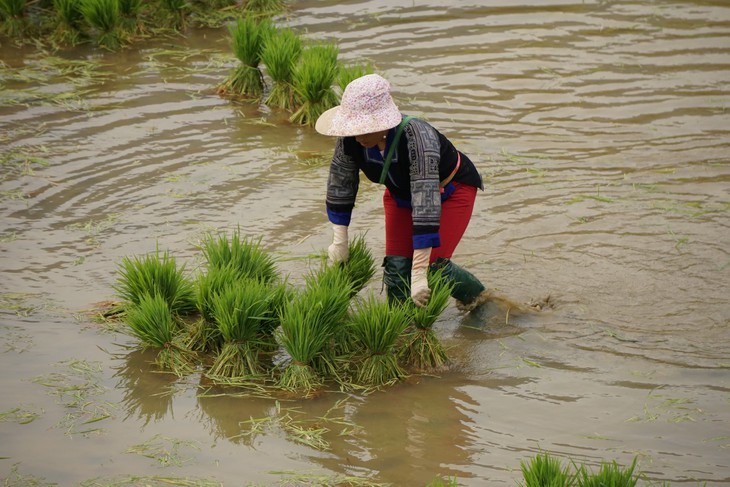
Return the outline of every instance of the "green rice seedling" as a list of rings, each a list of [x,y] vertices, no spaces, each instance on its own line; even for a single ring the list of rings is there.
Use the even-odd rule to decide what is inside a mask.
[[[284,4],[283,0],[246,0],[243,7],[243,10],[255,15],[266,16],[271,16],[284,10]]]
[[[161,4],[167,15],[165,18],[165,24],[169,27],[175,30],[181,30],[185,28],[189,11],[188,0],[161,0]]]
[[[404,304],[410,309],[413,328],[405,337],[405,341],[400,352],[401,357],[408,366],[421,370],[428,370],[440,367],[448,363],[448,356],[443,346],[438,339],[433,329],[433,325],[448,305],[453,285],[443,278],[440,271],[435,272],[429,272],[428,278],[431,295],[427,305],[423,307],[416,307],[410,299]]]
[[[349,321],[351,332],[363,350],[364,359],[359,363],[356,378],[359,384],[378,387],[394,382],[405,376],[405,372],[399,366],[395,348],[398,339],[410,322],[410,312],[402,305],[391,306],[385,301],[377,299],[371,292],[367,298],[359,303]]]
[[[162,368],[173,372],[180,377],[192,371],[195,358],[195,354],[186,348],[180,343],[179,326],[165,297],[159,294],[144,294],[136,305],[131,307],[127,311],[126,322],[129,327],[131,334],[138,338],[145,347],[151,347],[159,349],[155,363]]]
[[[272,86],[265,101],[266,105],[291,111],[295,105],[295,99],[292,81],[292,72],[301,55],[302,45],[300,37],[290,28],[277,31],[265,41],[261,55],[261,61],[266,65],[267,71],[272,80]]]
[[[598,473],[592,473],[589,469],[584,466],[580,467],[576,475],[577,479],[576,484],[579,487],[633,487],[637,485],[639,476],[634,474],[637,461],[635,457],[630,467],[623,468],[614,461],[610,463],[602,462],[600,467]]]
[[[370,74],[374,74],[374,67],[369,63],[364,65],[358,64],[341,65],[336,79],[336,83],[342,93],[348,84],[355,79]]]
[[[341,327],[348,310],[350,291],[346,276],[339,270],[329,267],[317,273],[309,274],[305,288],[291,301],[285,305],[281,315],[281,324],[278,335],[278,340],[289,355],[290,360],[279,380],[280,387],[308,395],[321,384],[321,366],[314,362],[318,359],[331,363],[327,358],[336,331]]]
[[[120,29],[122,20],[118,0],[81,0],[80,8],[83,16],[86,21],[97,33],[96,42],[99,47],[114,51],[120,48],[122,44],[122,38]]]
[[[260,375],[263,370],[260,360],[262,322],[270,317],[273,312],[269,303],[270,289],[266,283],[253,279],[246,279],[239,281],[213,297],[213,312],[215,320],[224,342],[208,374],[212,377],[235,378],[248,378]]]
[[[82,37],[84,17],[82,12],[80,0],[53,0],[53,5],[56,12],[56,26],[52,35],[53,39],[63,44],[74,45],[78,44]]]
[[[188,347],[196,351],[217,352],[222,345],[223,340],[219,328],[215,325],[214,310],[214,298],[225,291],[229,287],[234,285],[242,279],[239,271],[232,266],[212,266],[208,268],[207,272],[199,275],[195,283],[194,289],[196,306],[203,318],[195,322],[188,328]]]
[[[27,6],[27,0],[0,0],[0,34],[7,35],[8,37],[15,38],[22,36],[25,32],[27,27],[27,20],[25,14],[25,10]]]
[[[339,69],[337,58],[339,49],[333,44],[323,44],[308,47],[303,50],[299,62],[295,67],[292,77],[295,91],[300,107],[290,116],[290,122],[302,125],[313,125],[321,114],[338,103],[337,96],[332,88]]]
[[[179,316],[188,315],[196,309],[196,305],[193,285],[184,274],[184,265],[178,267],[175,258],[167,252],[161,253],[157,251],[153,254],[149,254],[142,257],[124,257],[118,268],[118,278],[114,286],[115,290],[125,306],[138,305],[145,295],[160,295],[168,304],[172,312]]]
[[[142,24],[140,17],[142,6],[142,0],[118,0],[120,13],[122,17],[122,23],[124,28],[128,31],[133,32],[142,30]]]
[[[203,240],[200,247],[210,269],[214,268],[231,267],[237,271],[240,277],[249,277],[259,279],[268,283],[278,278],[278,272],[273,258],[261,246],[261,241],[241,236],[240,229],[236,228],[230,237],[223,233],[218,235],[208,234]]]
[[[237,97],[259,98],[263,95],[264,85],[263,76],[259,68],[262,50],[266,40],[273,30],[271,22],[267,19],[258,22],[251,14],[238,19],[236,23],[229,26],[233,51],[240,63],[219,88],[219,94]]]
[[[375,262],[371,252],[367,245],[364,236],[359,235],[350,241],[349,246],[349,259],[343,265],[345,271],[349,278],[352,285],[352,294],[353,296],[363,289],[374,275],[376,270]]]
[[[527,461],[520,461],[524,482],[520,484],[523,487],[570,487],[575,485],[575,477],[569,473],[569,465],[563,468],[559,459],[551,456],[547,453],[539,454]]]

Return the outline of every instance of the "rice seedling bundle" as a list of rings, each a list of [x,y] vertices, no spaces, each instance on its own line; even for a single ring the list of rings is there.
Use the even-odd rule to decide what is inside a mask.
[[[89,25],[97,31],[96,43],[100,47],[112,50],[116,50],[120,48],[122,44],[120,29],[122,19],[119,7],[118,0],[81,0],[81,11],[84,18]]]
[[[290,110],[295,107],[295,95],[292,83],[292,72],[301,54],[302,46],[300,37],[290,29],[284,29],[278,31],[268,38],[264,44],[261,54],[261,60],[266,66],[269,75],[272,79],[272,85],[265,102],[268,106]]]
[[[0,0],[0,19],[2,23],[0,23],[0,33],[12,37],[17,37],[22,36],[26,28],[25,9],[27,5],[27,0]]]
[[[336,273],[316,274],[310,275],[304,290],[285,306],[281,314],[281,323],[278,335],[279,342],[289,355],[291,359],[279,379],[279,385],[284,389],[301,392],[307,395],[322,383],[322,379],[315,367],[315,359],[326,353],[336,330],[341,326],[349,307],[350,288],[343,273],[335,269]]]
[[[363,349],[364,358],[358,365],[356,379],[359,384],[374,386],[381,386],[396,381],[404,376],[405,372],[399,366],[395,348],[398,339],[410,322],[410,312],[402,305],[391,306],[386,301],[378,300],[371,292],[367,298],[359,303],[349,322],[349,326],[353,335]]]
[[[236,284],[241,278],[239,271],[231,266],[213,266],[208,268],[207,272],[199,275],[196,281],[194,290],[196,306],[202,317],[189,328],[188,347],[196,351],[217,352],[222,345],[223,340],[219,328],[215,325],[214,310],[214,302],[215,296],[220,294],[227,288]]]
[[[406,334],[405,341],[399,355],[408,366],[421,370],[427,370],[437,368],[449,362],[446,351],[433,330],[433,325],[448,305],[453,285],[443,278],[440,271],[436,272],[429,272],[428,278],[431,295],[427,305],[423,307],[416,307],[410,299],[405,305],[410,309],[411,319],[414,326],[412,331]]]
[[[52,35],[54,39],[64,44],[74,45],[78,43],[82,35],[84,18],[81,9],[80,0],[53,0],[53,6],[56,13],[56,26]]]
[[[370,280],[374,276],[376,269],[375,262],[371,252],[366,243],[364,236],[359,235],[350,241],[349,246],[349,259],[343,265],[345,271],[352,285],[352,295],[357,294]]]
[[[274,28],[268,18],[259,22],[252,16],[248,15],[238,19],[236,23],[228,27],[231,36],[233,52],[240,62],[239,65],[219,88],[219,93],[235,96],[258,98],[263,94],[264,83],[262,74],[259,67],[263,45]]]
[[[188,4],[187,0],[161,0],[162,5],[169,15],[166,19],[166,25],[176,30],[182,29],[185,27],[188,10]]]
[[[569,487],[574,485],[574,476],[569,473],[569,466],[563,468],[559,459],[551,456],[547,453],[539,454],[528,461],[520,461],[524,481],[521,485],[524,487]]]
[[[240,229],[235,229],[229,239],[225,233],[217,236],[210,234],[205,237],[201,245],[201,249],[210,269],[226,267],[231,267],[237,271],[240,277],[247,277],[259,279],[265,282],[271,282],[278,277],[278,272],[273,258],[261,246],[261,241],[241,236]]]
[[[313,125],[321,114],[338,103],[337,96],[332,88],[339,69],[337,58],[339,49],[333,44],[324,44],[307,47],[303,50],[300,59],[293,72],[292,76],[295,92],[301,105],[290,118],[290,122],[304,125]]]
[[[370,64],[363,65],[357,64],[348,64],[340,67],[336,80],[336,84],[343,93],[348,84],[355,79],[370,74],[374,74],[374,67]]]
[[[270,16],[280,12],[284,9],[284,4],[283,0],[246,0],[243,7],[243,10],[254,14]]]
[[[602,462],[598,472],[593,474],[588,467],[581,466],[576,475],[576,480],[573,485],[580,487],[602,487],[606,486],[617,487],[633,487],[637,485],[639,476],[634,474],[637,460],[635,457],[630,467],[623,468],[614,461],[610,463]]]
[[[224,341],[223,346],[217,356],[209,372],[210,377],[239,378],[247,378],[259,375],[263,370],[260,361],[262,322],[270,318],[274,311],[270,306],[270,288],[266,283],[253,279],[238,280],[239,281],[213,297],[213,312],[216,324]]]
[[[118,279],[113,287],[125,305],[138,305],[145,295],[159,295],[167,302],[170,309],[175,315],[182,316],[187,315],[196,309],[196,305],[193,285],[186,277],[184,273],[184,265],[178,267],[174,257],[165,252],[161,255],[157,252],[141,257],[124,257],[118,269]]]
[[[180,341],[180,328],[166,298],[158,294],[143,294],[138,303],[127,310],[126,322],[132,335],[138,338],[145,347],[153,347],[159,349],[155,362],[161,368],[174,372],[180,377],[193,370],[194,353],[185,348]]]

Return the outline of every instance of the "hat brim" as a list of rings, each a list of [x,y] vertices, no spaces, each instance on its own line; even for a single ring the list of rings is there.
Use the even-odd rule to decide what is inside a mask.
[[[353,120],[352,117],[347,118],[340,105],[327,110],[318,118],[315,124],[315,130],[323,135],[345,137],[362,135],[391,129],[399,124],[402,119],[402,115],[394,104],[386,115],[378,120],[372,119],[362,119],[358,121]]]

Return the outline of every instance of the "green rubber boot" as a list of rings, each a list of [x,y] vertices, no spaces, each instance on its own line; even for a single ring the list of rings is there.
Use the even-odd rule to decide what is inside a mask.
[[[433,271],[440,270],[445,278],[453,282],[454,287],[451,295],[457,300],[457,307],[463,311],[470,311],[485,302],[488,298],[488,293],[485,287],[474,275],[455,264],[450,259],[440,258],[430,265]]]
[[[387,289],[388,304],[399,304],[403,303],[410,298],[410,278],[412,259],[400,256],[385,256],[383,263],[383,282]]]

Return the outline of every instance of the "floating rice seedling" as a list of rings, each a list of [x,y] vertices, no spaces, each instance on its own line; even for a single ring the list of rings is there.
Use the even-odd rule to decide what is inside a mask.
[[[525,487],[539,487],[552,486],[569,487],[575,485],[575,477],[569,471],[569,466],[563,467],[559,459],[551,456],[547,453],[539,454],[528,461],[520,461],[521,469],[525,483],[519,484]],[[616,485],[614,484],[601,484],[604,485]]]
[[[155,362],[161,368],[182,376],[192,371],[195,354],[183,346],[180,339],[180,326],[176,321],[168,303],[164,297],[159,294],[147,294],[140,298],[138,305],[131,307],[127,310],[126,322],[132,334],[140,340],[145,347],[151,347],[159,349]]]
[[[375,262],[371,252],[367,245],[364,236],[359,235],[350,241],[349,246],[349,259],[343,266],[345,271],[349,278],[352,285],[352,294],[353,296],[363,289],[374,275],[376,270]]]
[[[247,378],[260,375],[263,371],[259,358],[261,347],[262,322],[270,318],[273,312],[269,305],[270,287],[266,284],[253,278],[239,281],[213,297],[213,314],[224,343],[209,372],[210,377]]]
[[[209,270],[214,268],[231,267],[238,272],[239,276],[259,279],[265,282],[271,282],[278,277],[278,272],[273,258],[261,246],[261,241],[241,236],[240,229],[236,228],[230,238],[225,234],[214,235],[209,233],[203,240],[200,247],[207,262]]]
[[[114,51],[120,48],[122,44],[122,40],[120,28],[122,19],[119,6],[118,0],[81,0],[80,6],[82,14],[87,23],[97,32],[96,42],[99,47]]]
[[[12,38],[16,38],[24,35],[27,27],[27,21],[25,15],[25,11],[27,4],[27,0],[0,0],[0,34],[6,35]]]
[[[301,54],[302,46],[300,37],[291,29],[284,29],[278,31],[266,40],[261,55],[262,62],[266,65],[267,71],[272,80],[272,85],[265,102],[268,106],[291,110],[295,107],[295,95],[292,80],[292,72]]]
[[[355,311],[349,321],[351,332],[362,348],[364,357],[358,366],[356,375],[357,383],[376,387],[385,385],[396,381],[405,376],[405,372],[399,366],[395,348],[398,339],[410,322],[410,312],[402,305],[391,306],[385,301],[377,299],[371,292],[367,298],[358,304]]]
[[[263,20],[259,22],[250,15],[238,18],[236,23],[229,27],[233,51],[240,63],[219,88],[219,94],[240,97],[259,98],[263,93],[264,86],[263,77],[259,67],[262,49],[266,39],[271,33],[273,26],[269,20]]]
[[[303,50],[299,62],[295,67],[292,76],[295,92],[301,105],[290,118],[290,122],[305,125],[313,125],[319,116],[325,111],[338,103],[337,96],[332,88],[339,69],[337,58],[339,49],[333,44],[324,44],[307,47]]]
[[[429,272],[428,278],[431,295],[427,305],[423,307],[416,307],[410,299],[405,305],[410,308],[413,325],[413,330],[406,335],[404,343],[400,353],[402,359],[409,366],[421,370],[428,370],[440,367],[448,362],[448,355],[434,332],[433,325],[447,306],[452,292],[453,284],[442,278],[441,272]]]
[[[341,65],[336,78],[336,83],[342,93],[348,84],[353,80],[366,75],[374,73],[374,67],[369,63],[364,65],[358,64]]]
[[[307,395],[321,385],[322,381],[320,374],[315,369],[315,359],[326,353],[337,328],[341,326],[349,306],[350,288],[343,273],[333,268],[337,272],[325,271],[327,275],[311,274],[304,290],[285,306],[281,315],[281,326],[277,336],[280,343],[289,355],[290,360],[279,380],[280,387]]]
[[[78,44],[82,37],[84,18],[79,0],[53,0],[53,5],[56,12],[56,27],[51,37],[56,41],[68,45],[74,45]]]
[[[167,252],[161,255],[159,251],[142,257],[124,258],[118,269],[118,279],[113,287],[125,305],[138,305],[145,295],[158,295],[164,299],[173,313],[180,316],[184,316],[195,310],[196,306],[193,284],[184,276],[184,266],[178,267],[174,257]]]

